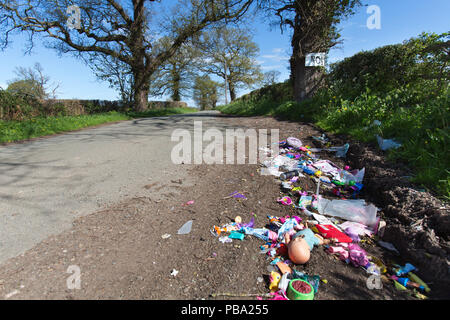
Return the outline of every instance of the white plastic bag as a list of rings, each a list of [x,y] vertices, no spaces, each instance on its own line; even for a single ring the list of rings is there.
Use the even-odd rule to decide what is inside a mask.
[[[329,200],[320,198],[318,202],[318,209],[319,213],[330,216],[338,217],[346,220],[360,223],[372,228],[376,227],[377,222],[377,208],[372,204],[367,205],[363,199],[353,200]]]

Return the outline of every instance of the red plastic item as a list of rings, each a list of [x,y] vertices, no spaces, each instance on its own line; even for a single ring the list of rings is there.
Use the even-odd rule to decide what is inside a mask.
[[[325,238],[330,239],[337,239],[338,242],[347,243],[352,243],[353,241],[352,239],[332,225],[322,225],[318,224],[316,226],[318,230]]]

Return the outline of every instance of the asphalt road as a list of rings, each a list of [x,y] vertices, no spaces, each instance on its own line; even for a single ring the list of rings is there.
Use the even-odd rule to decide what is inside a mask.
[[[94,212],[114,203],[119,203],[128,198],[140,196],[159,196],[154,192],[143,187],[155,183],[165,186],[159,191],[161,195],[169,190],[170,180],[183,179],[183,186],[201,177],[188,177],[187,172],[189,165],[174,165],[171,160],[171,150],[179,142],[171,142],[172,132],[176,129],[187,129],[193,134],[194,120],[202,122],[204,130],[213,126],[223,131],[224,126],[216,116],[215,112],[201,112],[192,114],[133,120],[65,134],[14,145],[0,146],[0,263],[10,258],[21,254],[49,236],[70,228],[75,218]]]

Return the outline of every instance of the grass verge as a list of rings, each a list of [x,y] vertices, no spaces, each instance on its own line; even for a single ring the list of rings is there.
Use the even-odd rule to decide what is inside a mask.
[[[273,116],[294,121],[302,121],[314,123],[326,131],[339,134],[346,134],[361,141],[377,144],[376,136],[378,135],[385,139],[394,139],[402,144],[401,148],[387,151],[387,155],[392,161],[400,160],[408,164],[415,171],[412,181],[426,189],[431,190],[440,197],[448,201],[450,197],[450,171],[448,165],[450,161],[450,154],[447,149],[450,142],[450,131],[448,121],[450,117],[450,97],[448,89],[438,94],[428,94],[427,88],[399,88],[384,94],[378,94],[364,93],[353,99],[346,99],[330,90],[324,90],[320,92],[313,98],[300,103],[293,102],[288,98],[275,100],[268,94],[248,96],[232,103],[218,108],[222,113],[245,116],[260,115]],[[375,120],[381,121],[381,125],[374,125]],[[279,86],[289,85],[286,83]]]
[[[169,108],[167,109],[150,110],[143,112],[130,112],[126,113],[112,112],[96,114],[73,116],[47,117],[39,117],[21,121],[4,121],[0,120],[0,143],[6,143],[18,141],[65,132],[76,130],[97,125],[136,118],[155,117],[196,112],[196,108]]]

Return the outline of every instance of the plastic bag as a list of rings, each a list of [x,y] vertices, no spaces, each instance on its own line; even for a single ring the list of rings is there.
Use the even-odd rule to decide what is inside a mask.
[[[365,168],[362,169],[349,172],[345,170],[342,170],[339,175],[340,179],[338,180],[347,184],[351,181],[353,181],[357,183],[362,183],[365,173]]]
[[[350,146],[348,143],[343,146],[339,147],[332,147],[324,150],[331,152],[336,152],[336,157],[345,157],[349,149],[349,145]]]
[[[401,144],[391,139],[384,139],[377,135],[377,139],[380,149],[384,151],[391,149],[396,149],[402,146],[401,145]]]
[[[318,202],[318,209],[319,213],[326,215],[338,217],[346,220],[361,223],[372,228],[376,227],[377,221],[377,208],[372,204],[366,205],[364,199],[352,200],[329,200],[320,198]]]

